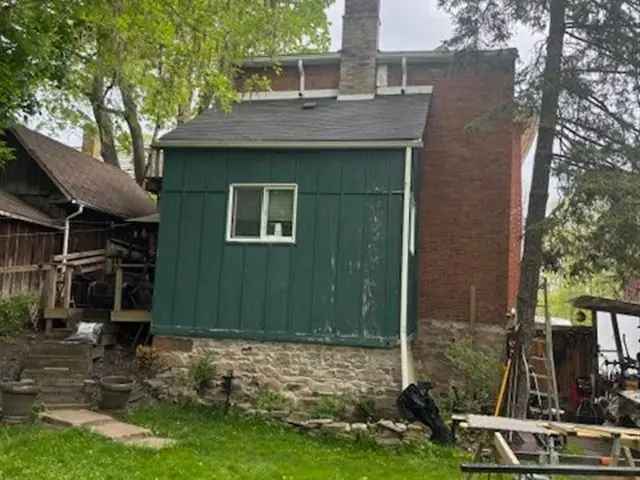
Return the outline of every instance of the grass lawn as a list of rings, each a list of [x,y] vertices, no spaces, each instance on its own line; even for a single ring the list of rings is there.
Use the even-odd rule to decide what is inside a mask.
[[[125,479],[129,480],[192,479],[275,479],[282,480],[305,479],[331,480],[346,479],[384,479],[421,480],[461,478],[458,468],[463,456],[457,451],[426,444],[422,447],[404,447],[396,449],[383,449],[370,444],[310,437],[283,427],[233,415],[225,417],[219,412],[195,408],[164,407],[137,410],[129,415],[129,421],[152,428],[155,433],[179,440],[176,446],[157,452],[123,446],[103,439],[87,432],[73,429],[57,430],[36,426],[0,426],[0,480],[64,480]]]

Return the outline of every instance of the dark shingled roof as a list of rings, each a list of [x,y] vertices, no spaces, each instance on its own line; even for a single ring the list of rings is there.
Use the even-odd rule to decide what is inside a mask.
[[[214,108],[207,110],[197,117],[161,137],[157,146],[203,145],[222,146],[226,144],[237,146],[266,143],[327,142],[376,142],[385,141],[410,142],[422,139],[427,118],[430,96],[426,94],[398,95],[378,96],[370,100],[359,100],[339,101],[335,98],[245,101],[235,105],[229,114]],[[305,103],[315,103],[315,108],[303,108]]]
[[[6,217],[55,228],[60,228],[61,226],[55,222],[55,220],[43,212],[26,203],[17,197],[3,190],[0,190],[0,217]]]
[[[155,205],[144,190],[126,173],[118,168],[103,162],[39,133],[19,125],[10,129],[22,145],[69,200],[74,200],[92,209],[123,218],[137,217],[147,215],[156,211]]]

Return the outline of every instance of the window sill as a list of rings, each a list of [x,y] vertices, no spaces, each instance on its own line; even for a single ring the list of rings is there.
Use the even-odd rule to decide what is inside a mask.
[[[269,245],[273,244],[284,245],[295,245],[296,243],[295,239],[289,239],[267,238],[254,239],[246,238],[227,238],[225,243],[232,244],[242,244]]]

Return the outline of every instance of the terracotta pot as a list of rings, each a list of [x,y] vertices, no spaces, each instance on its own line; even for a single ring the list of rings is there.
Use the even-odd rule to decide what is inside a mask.
[[[2,383],[0,386],[2,393],[2,419],[8,422],[15,423],[28,421],[32,417],[33,407],[39,391],[33,380],[22,380]]]
[[[130,395],[134,385],[133,381],[129,377],[123,376],[107,376],[100,380],[101,399],[100,404],[100,409],[111,410],[120,410],[126,408]]]

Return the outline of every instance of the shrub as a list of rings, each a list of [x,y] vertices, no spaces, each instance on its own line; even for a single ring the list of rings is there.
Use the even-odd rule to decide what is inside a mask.
[[[322,396],[311,411],[311,416],[318,418],[328,418],[341,419],[346,417],[347,411],[347,401],[345,398],[337,396]]]
[[[381,416],[376,407],[374,399],[369,398],[365,398],[359,400],[355,402],[354,415],[355,419],[366,422],[373,422],[380,419]]]
[[[502,371],[499,354],[485,347],[473,344],[471,338],[465,338],[450,345],[445,355],[452,367],[452,373],[449,385],[449,394],[442,406],[444,411],[448,413],[459,411],[471,413],[490,413],[492,410]]]
[[[27,325],[32,322],[36,315],[38,308],[38,300],[34,295],[22,294],[6,298],[0,298],[0,336],[16,336],[26,329]]]
[[[214,356],[212,352],[208,352],[194,359],[189,366],[188,372],[189,380],[196,391],[201,394],[207,388],[211,386],[216,376],[216,368],[214,362]]]
[[[282,394],[265,388],[258,392],[255,403],[257,409],[268,411],[285,410],[289,405],[289,401]]]
[[[143,377],[150,377],[156,374],[164,365],[159,353],[153,346],[139,345],[136,349],[136,371]]]

